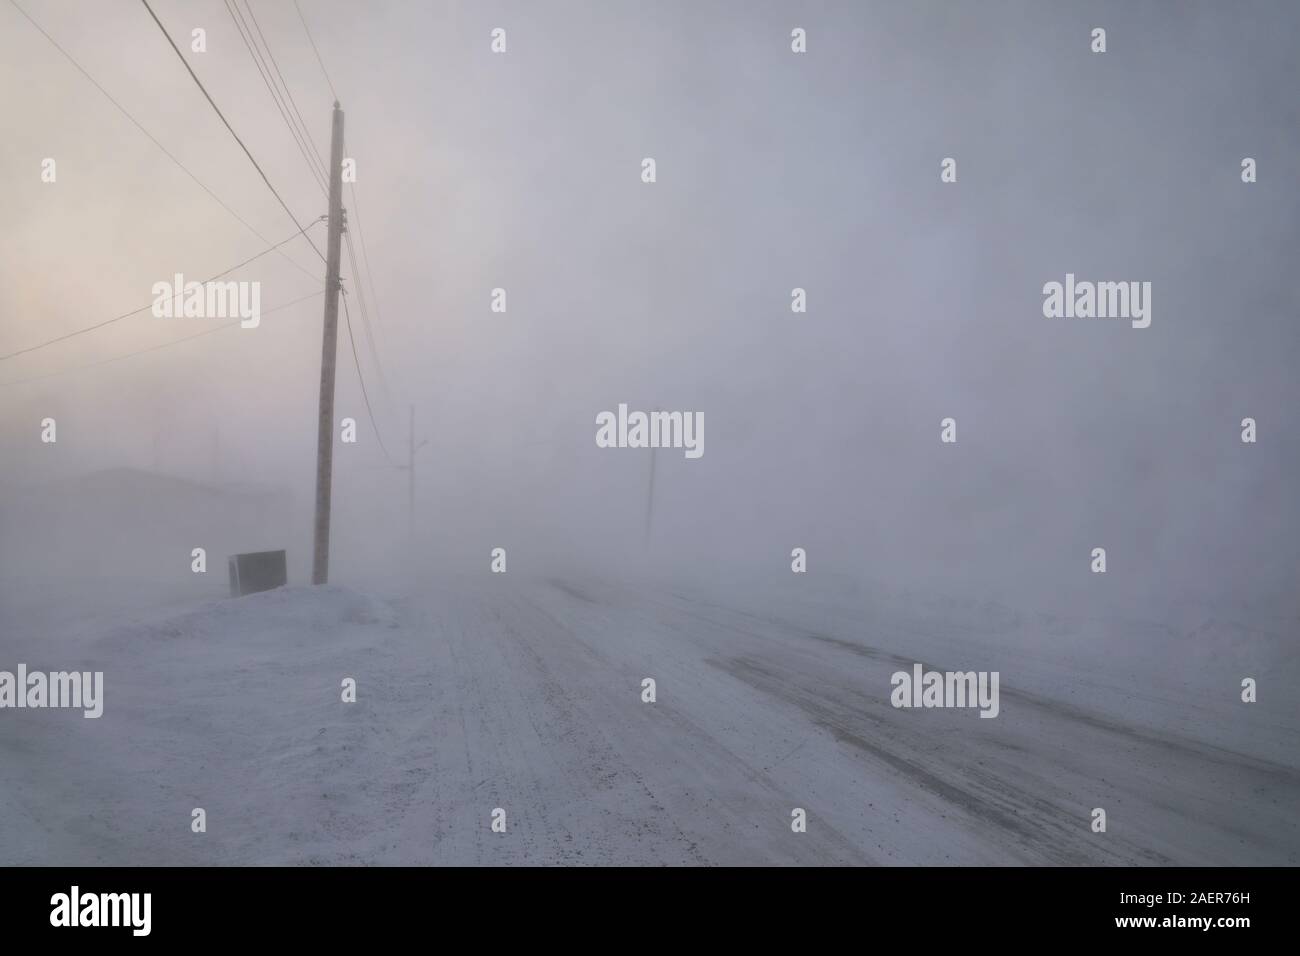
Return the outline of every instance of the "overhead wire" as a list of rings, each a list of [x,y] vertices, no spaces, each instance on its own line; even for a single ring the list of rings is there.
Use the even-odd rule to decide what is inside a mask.
[[[251,26],[244,20],[236,0],[224,0],[231,17],[282,118],[318,184],[328,191],[321,179],[330,175],[250,4],[246,1]],[[238,144],[270,192],[298,228],[295,233],[263,251],[203,281],[207,284],[281,247],[301,234],[324,262],[325,256],[306,234],[308,228],[329,217],[323,216],[303,226],[192,68],[148,0],[140,0],[219,119]],[[170,159],[239,222],[265,242],[261,235],[191,172],[34,19],[14,0],[9,2],[123,114]],[[2,383],[0,387],[39,381],[165,349],[239,325],[241,318],[195,334],[75,367]],[[375,289],[362,234],[362,258],[366,265],[366,277],[361,275],[350,235],[347,244],[365,331],[385,395],[391,400],[368,317],[364,289],[366,278]],[[346,290],[340,287],[350,346],[365,407],[378,443],[386,459],[393,464],[377,423],[364,378],[352,326]],[[153,308],[156,302],[60,336],[0,356],[0,361],[30,353],[108,326]],[[338,96],[298,2],[294,4],[316,58],[337,105]],[[267,310],[263,315],[283,309],[323,293],[323,289]],[[283,98],[271,77],[272,68],[284,90]],[[266,50],[263,58],[253,35],[255,30]],[[290,257],[285,256],[301,270],[311,274]]]
[[[369,283],[376,310],[378,305],[373,276],[368,259],[368,253],[361,221],[355,185],[348,183],[352,199],[351,209],[357,224],[358,237],[362,248],[361,259],[365,266],[364,275],[359,268],[350,230],[344,234],[361,312],[362,326],[386,402],[392,407],[392,397],[370,321],[365,286]],[[327,84],[338,103],[338,95],[298,1],[294,0],[294,5]],[[350,316],[345,296],[345,312],[358,377],[362,377],[361,367],[351,327]],[[374,417],[367,398],[367,407],[374,425]],[[251,0],[245,0],[252,14]],[[363,380],[362,385],[363,395],[365,391]]]
[[[49,379],[73,372],[108,364],[136,356],[161,350],[221,331],[228,329],[240,324],[242,320],[236,319],[192,335],[173,340],[150,347],[122,354],[93,362],[23,379],[0,382],[0,387],[19,385]],[[321,289],[261,312],[262,317],[324,294],[325,290]]]
[[[302,228],[296,216],[275,188],[256,159],[217,105],[180,50],[162,22],[152,8],[148,0],[140,0],[209,104],[241,148],[268,188],[294,223]],[[325,262],[325,256],[316,246],[308,240],[316,254]]]
[[[349,234],[345,234],[347,250],[357,291],[359,304],[361,311],[361,322],[378,376],[381,389],[391,412],[393,405],[392,396],[380,361],[371,326],[364,291],[364,281],[359,272],[354,247]]]
[[[329,171],[312,139],[282,72],[249,2],[247,7],[252,26],[244,19],[237,0],[223,0],[235,26],[275,104],[318,185],[328,191],[321,179],[323,171],[327,176]],[[239,135],[188,62],[148,0],[141,0],[143,5],[208,103],[244,153],[270,192],[298,228],[293,235],[258,254],[205,280],[211,282],[303,235],[318,219],[305,226],[301,224],[244,141]],[[192,173],[137,120],[36,21],[14,0],[10,0],[11,4],[111,102],[166,155],[244,226],[257,234],[255,230]],[[363,329],[380,377],[380,384],[391,403],[391,398],[378,356],[378,352],[369,320],[364,288],[367,278],[373,291],[375,287],[362,234],[362,259],[367,264],[365,277],[360,271],[350,235],[347,241],[349,256],[356,282],[359,304],[362,310]],[[153,308],[155,303],[150,304],[60,336],[0,356],[0,361],[27,354],[102,328]],[[346,294],[342,294],[351,351],[367,413],[381,449],[388,460],[392,461],[382,438],[365,383],[355,339]],[[89,368],[174,346],[239,324],[239,319],[191,336],[77,367]],[[337,103],[338,96],[299,4],[295,1],[295,8],[328,86]],[[57,376],[74,369],[69,369],[0,384],[15,385]],[[266,58],[262,56],[253,35],[255,30],[266,51]],[[324,261],[325,257],[318,247],[307,238],[314,252]],[[284,90],[283,98],[271,75],[273,70]],[[293,302],[301,301],[322,293],[315,292]],[[356,193],[353,187],[352,195],[355,202]],[[291,116],[297,118],[298,127]],[[313,152],[317,162],[312,162]]]
[[[292,91],[280,68],[277,60],[254,12],[251,0],[244,0],[249,16],[252,21],[268,57],[282,86],[292,112],[296,117],[304,139],[310,148],[326,181],[329,179],[328,164],[313,138],[293,95]],[[234,0],[237,6],[238,0]]]
[[[319,65],[336,103],[340,100],[335,89],[313,37],[310,29],[299,5],[298,0],[294,0],[294,5],[310,44],[316,56]]]
[[[302,134],[287,111],[287,106],[279,90],[271,76],[271,69],[253,38],[252,29],[243,18],[236,1],[232,5],[232,0],[223,0],[226,8],[237,31],[274,103],[279,114],[289,131],[297,149],[304,159],[312,176],[327,198],[328,188],[317,165],[318,160],[313,158],[302,138]]]
[[[149,304],[80,329],[61,335],[38,344],[13,351],[0,356],[1,361],[32,352],[63,341],[91,332],[153,308],[155,303]],[[266,255],[297,237],[308,229],[327,218],[322,216],[303,227],[289,237],[245,260],[203,281],[205,283],[222,277]]]
[[[365,238],[362,220],[359,208],[359,202],[354,182],[350,183],[349,188],[352,200],[351,210],[357,226],[357,232],[362,254],[362,262],[365,268],[372,295],[370,300],[374,302],[377,321],[382,325],[382,318],[379,307],[377,290],[373,278],[373,272],[368,261],[368,248]]]
[[[250,224],[187,167],[100,83],[36,20],[14,0],[8,1],[62,55],[123,115],[171,161],[239,223],[265,244],[270,241]],[[320,279],[317,274],[312,273],[285,252],[280,250],[280,256],[313,279]]]
[[[364,404],[371,424],[382,452],[390,464],[396,465],[383,442],[382,434],[377,424],[364,382],[364,376],[361,369],[350,317],[350,311],[347,305],[347,297],[345,293],[342,297],[345,314],[345,319],[347,330]]]

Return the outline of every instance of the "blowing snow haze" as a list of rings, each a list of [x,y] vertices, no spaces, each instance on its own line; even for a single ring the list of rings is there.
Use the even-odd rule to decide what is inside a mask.
[[[541,748],[580,781],[537,785],[604,831],[558,717],[538,701],[511,713],[474,702],[507,691],[531,702],[544,674],[611,728],[609,748],[632,768],[656,761],[655,732],[619,714],[646,675],[680,707],[687,673],[700,698],[733,699],[761,732],[802,720],[814,742],[782,771],[909,806],[891,861],[942,860],[926,834],[934,817],[894,776],[925,708],[890,708],[889,674],[922,669],[1002,674],[996,720],[954,711],[933,718],[984,736],[1012,726],[1036,775],[1066,739],[1088,754],[1107,752],[1064,708],[1045,712],[1057,735],[1015,722],[1044,699],[1101,713],[1118,728],[1198,729],[1198,742],[1275,763],[1285,792],[1300,786],[1282,731],[1300,726],[1292,683],[1300,545],[1297,332],[1299,11],[1291,4],[1090,5],[1086,12],[1033,3],[368,3],[316,0],[289,3],[150,3],[261,172],[225,127],[143,5],[19,0],[0,8],[0,669],[104,671],[104,736],[0,711],[0,740],[42,741],[26,771],[51,798],[74,789],[53,758],[105,748],[131,767],[147,762],[124,743],[158,712],[186,714],[158,746],[198,747],[187,735],[231,706],[214,682],[248,679],[232,655],[259,662],[297,687],[282,710],[246,718],[288,755],[316,734],[441,733],[442,719],[473,713],[461,747],[482,755],[512,822],[513,719],[536,718]],[[1133,844],[1044,846],[1047,836],[962,844],[963,862],[1295,862],[1297,831],[1232,846],[1232,809],[1192,841],[1184,821],[1153,806]],[[335,389],[329,588],[311,590],[332,114],[336,94],[345,117],[340,305]],[[465,836],[424,854],[414,819],[379,824],[358,794],[346,836],[264,844],[275,861],[491,861]],[[98,861],[260,862],[257,833],[176,849],[144,821],[208,805],[188,794],[173,808],[113,777],[123,835],[93,840]],[[876,838],[841,820],[842,846],[744,848],[696,834],[701,860],[667,836],[641,847],[595,835],[589,852],[600,862],[866,862]],[[211,741],[210,803],[256,811],[260,793],[330,779],[323,765],[275,780],[234,730]],[[285,549],[289,588],[230,599],[228,556]],[[698,783],[723,748],[762,765],[798,742],[772,739],[770,756],[721,737],[685,745],[681,778],[651,780],[670,792]],[[1126,767],[1161,767],[1201,795],[1218,780],[1184,752],[1148,742]],[[418,715],[376,687],[427,667],[440,696]],[[562,861],[544,825],[501,862]],[[58,837],[13,851],[24,864],[81,859]],[[1008,826],[1016,810],[971,800],[972,831]],[[375,787],[418,758],[395,745],[372,759]],[[340,678],[355,676],[365,724],[338,716]],[[1165,680],[1169,710],[1143,712],[1128,691]],[[847,717],[864,706],[898,730],[884,745]],[[959,780],[965,765],[956,745],[925,772]],[[446,792],[470,828],[492,811]],[[304,671],[279,656],[311,643],[322,642]],[[700,726],[731,726],[735,712],[711,704]],[[741,783],[740,825],[764,799]],[[1240,701],[1243,677],[1264,681],[1257,705]],[[1083,786],[1043,805],[1101,800]],[[438,749],[425,768],[446,776],[453,751]]]
[[[358,341],[381,436],[368,423],[344,333],[336,410],[359,421],[358,444],[335,449],[337,534],[398,539],[405,522],[405,477],[388,467],[378,439],[404,464],[410,404],[416,407],[421,555],[478,561],[486,542],[516,544],[520,570],[564,558],[611,570],[642,559],[648,454],[598,449],[596,414],[624,404],[708,413],[709,452],[697,461],[659,455],[652,556],[698,578],[740,563],[780,569],[794,544],[809,548],[819,569],[1021,599],[1062,591],[1074,602],[1290,595],[1297,565],[1296,444],[1283,416],[1293,395],[1296,293],[1285,266],[1295,250],[1294,133],[1276,118],[1296,75],[1288,37],[1203,8],[1172,23],[1122,4],[1096,14],[1133,41],[1097,57],[1047,41],[1071,19],[1026,6],[844,5],[808,14],[829,23],[805,57],[789,55],[787,5],[563,5],[547,11],[458,4],[381,3],[363,16],[350,5],[318,2],[319,42],[347,114],[347,146],[358,171],[350,225],[367,239],[375,286],[357,290],[343,258],[352,311],[364,291],[384,376]],[[137,317],[3,363],[4,479],[25,486],[126,466],[207,483],[249,480],[284,487],[309,516],[313,491],[321,297],[240,327],[108,364],[81,367],[205,331],[207,319]],[[266,247],[147,139],[11,7],[3,30],[6,198],[0,348],[6,353],[152,302],[154,282],[210,276]],[[24,8],[190,170],[271,242],[296,230],[143,14],[34,2]],[[175,29],[207,28],[207,51],[190,59],[302,223],[327,208],[228,15],[173,6]],[[1067,274],[1153,282],[1162,315],[1149,329],[1042,317],[1042,286]],[[331,97],[291,6],[257,11],[317,148],[327,151]],[[302,240],[269,254],[229,278],[259,281],[264,310],[319,289],[323,264]],[[1073,573],[1097,544],[1122,557],[1104,586]],[[365,569],[383,548],[365,540],[337,549],[336,568]],[[1248,450],[1216,438],[1253,413],[1266,438]],[[514,25],[504,57],[481,42],[506,14]],[[1262,154],[1258,188],[1242,187],[1238,155]],[[958,182],[939,190],[939,159],[957,154]],[[43,417],[60,422],[57,448],[38,444]],[[958,445],[939,444],[940,421],[957,419]],[[311,545],[302,527],[284,545],[296,556]],[[43,157],[58,161],[57,184],[40,182]],[[807,290],[807,313],[790,312],[793,288]],[[641,182],[642,158],[657,160],[657,182]],[[506,312],[491,311],[493,289],[506,290]]]

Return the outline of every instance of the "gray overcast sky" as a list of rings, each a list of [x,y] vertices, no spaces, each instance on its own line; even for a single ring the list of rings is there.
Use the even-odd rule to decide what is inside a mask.
[[[536,555],[615,556],[640,548],[648,453],[595,448],[595,414],[623,403],[704,413],[705,455],[658,454],[657,553],[703,569],[754,563],[787,574],[791,546],[808,547],[813,566],[1022,599],[1091,601],[1099,584],[1086,570],[1091,547],[1109,548],[1108,595],[1292,597],[1299,555],[1296,404],[1300,10],[1294,3],[360,3],[301,2],[341,99],[379,307],[372,329],[393,395],[387,400],[360,327],[357,341],[379,424],[394,456],[404,455],[408,403],[431,444],[420,496],[436,545],[474,550],[515,541]],[[176,273],[202,279],[265,248],[129,122],[8,3],[0,3],[0,354],[149,303],[151,285]],[[318,297],[239,329],[91,369],[10,385],[203,331],[206,320],[137,318],[0,364],[0,481],[27,482],[128,464],[193,477],[274,481],[311,500],[321,307]],[[138,2],[19,2],[197,177],[272,242],[294,230]],[[209,50],[186,57],[302,222],[326,208],[220,0],[156,0],[155,9],[180,43],[203,26]],[[337,412],[364,422],[361,445],[336,453],[338,522],[379,534],[404,515],[404,478],[384,471],[342,337]],[[291,3],[254,0],[254,10],[322,152],[327,150],[331,97]],[[1041,287],[1070,271],[1082,279],[1151,281],[1153,324],[1043,318]],[[261,281],[264,310],[311,292],[314,281],[273,253],[236,274]],[[58,457],[36,441],[42,417],[59,419]],[[315,275],[321,262],[300,240],[285,248]],[[490,289],[508,289],[509,313],[489,312]],[[1259,444],[1239,442],[1244,416],[1259,420]],[[958,183],[939,183],[940,159],[957,158]],[[808,289],[808,314],[790,313],[790,289]],[[939,421],[957,419],[958,444],[939,443]],[[807,29],[808,53],[790,53],[790,29]],[[1107,28],[1108,52],[1089,52],[1089,31]],[[491,28],[507,30],[508,53],[490,52]],[[1259,182],[1240,182],[1244,156],[1258,160]],[[58,183],[40,182],[42,158],[57,159]],[[639,181],[645,156],[658,161],[658,183]]]

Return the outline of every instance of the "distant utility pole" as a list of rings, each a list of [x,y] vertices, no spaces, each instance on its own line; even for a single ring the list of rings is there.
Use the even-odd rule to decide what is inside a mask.
[[[343,148],[344,114],[335,100],[333,112],[331,149],[327,260],[318,424],[318,444],[314,533],[313,584],[326,584],[328,578],[331,506],[335,379],[341,235],[343,231],[343,221],[341,169]]]
[[[408,520],[412,534],[414,530],[415,486],[415,449],[414,426],[414,405],[410,407],[408,436]]]
[[[644,544],[648,548],[650,541],[652,522],[654,499],[655,469],[657,450],[657,446],[652,446],[650,460],[650,471],[648,489],[647,512],[646,510]],[[655,408],[656,413],[661,409]]]
[[[415,529],[415,453],[421,448],[428,443],[427,439],[416,445],[414,423],[415,407],[411,404],[409,418],[408,461],[407,466],[398,466],[400,470],[406,470],[408,474],[408,508],[409,534],[414,537]]]

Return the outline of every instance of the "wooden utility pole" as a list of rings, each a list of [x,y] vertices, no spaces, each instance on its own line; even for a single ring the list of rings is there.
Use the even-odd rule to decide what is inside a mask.
[[[343,221],[341,169],[343,148],[344,114],[335,100],[333,112],[331,147],[327,263],[318,422],[318,446],[314,529],[313,584],[325,584],[328,580],[332,479],[335,380],[341,235],[343,231]]]

